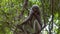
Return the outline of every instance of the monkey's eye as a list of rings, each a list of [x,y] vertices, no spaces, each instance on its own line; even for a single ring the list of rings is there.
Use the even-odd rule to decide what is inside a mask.
[[[34,8],[33,7],[33,11],[36,11],[38,9]]]

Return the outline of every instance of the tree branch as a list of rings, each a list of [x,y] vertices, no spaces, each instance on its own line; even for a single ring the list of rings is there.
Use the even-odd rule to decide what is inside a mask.
[[[27,9],[28,4],[28,0],[24,0],[24,2],[21,12],[19,16],[19,19],[23,16],[24,10]]]

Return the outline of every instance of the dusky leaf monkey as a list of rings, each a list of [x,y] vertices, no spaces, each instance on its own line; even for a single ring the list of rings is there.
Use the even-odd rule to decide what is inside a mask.
[[[36,19],[38,21],[38,25],[39,25],[41,30],[42,27],[41,16],[40,10],[38,6],[37,5],[33,5],[30,10],[29,16],[25,19],[27,20],[24,20],[22,24],[16,26],[19,28],[19,26],[21,26],[28,23],[29,22],[32,24],[31,22],[34,17],[34,21]],[[21,29],[23,30],[22,27]]]

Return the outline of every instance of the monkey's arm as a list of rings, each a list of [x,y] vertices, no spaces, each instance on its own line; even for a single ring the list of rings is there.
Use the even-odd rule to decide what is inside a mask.
[[[26,20],[25,19],[21,25],[25,24],[30,20],[31,20],[33,16],[33,14],[32,10]]]
[[[41,18],[39,15],[36,15],[36,18],[39,23],[42,29],[42,25]]]

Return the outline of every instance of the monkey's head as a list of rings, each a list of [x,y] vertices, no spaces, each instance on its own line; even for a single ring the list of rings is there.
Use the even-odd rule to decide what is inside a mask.
[[[32,10],[36,12],[37,10],[38,12],[39,8],[37,5],[33,5],[32,8]]]

